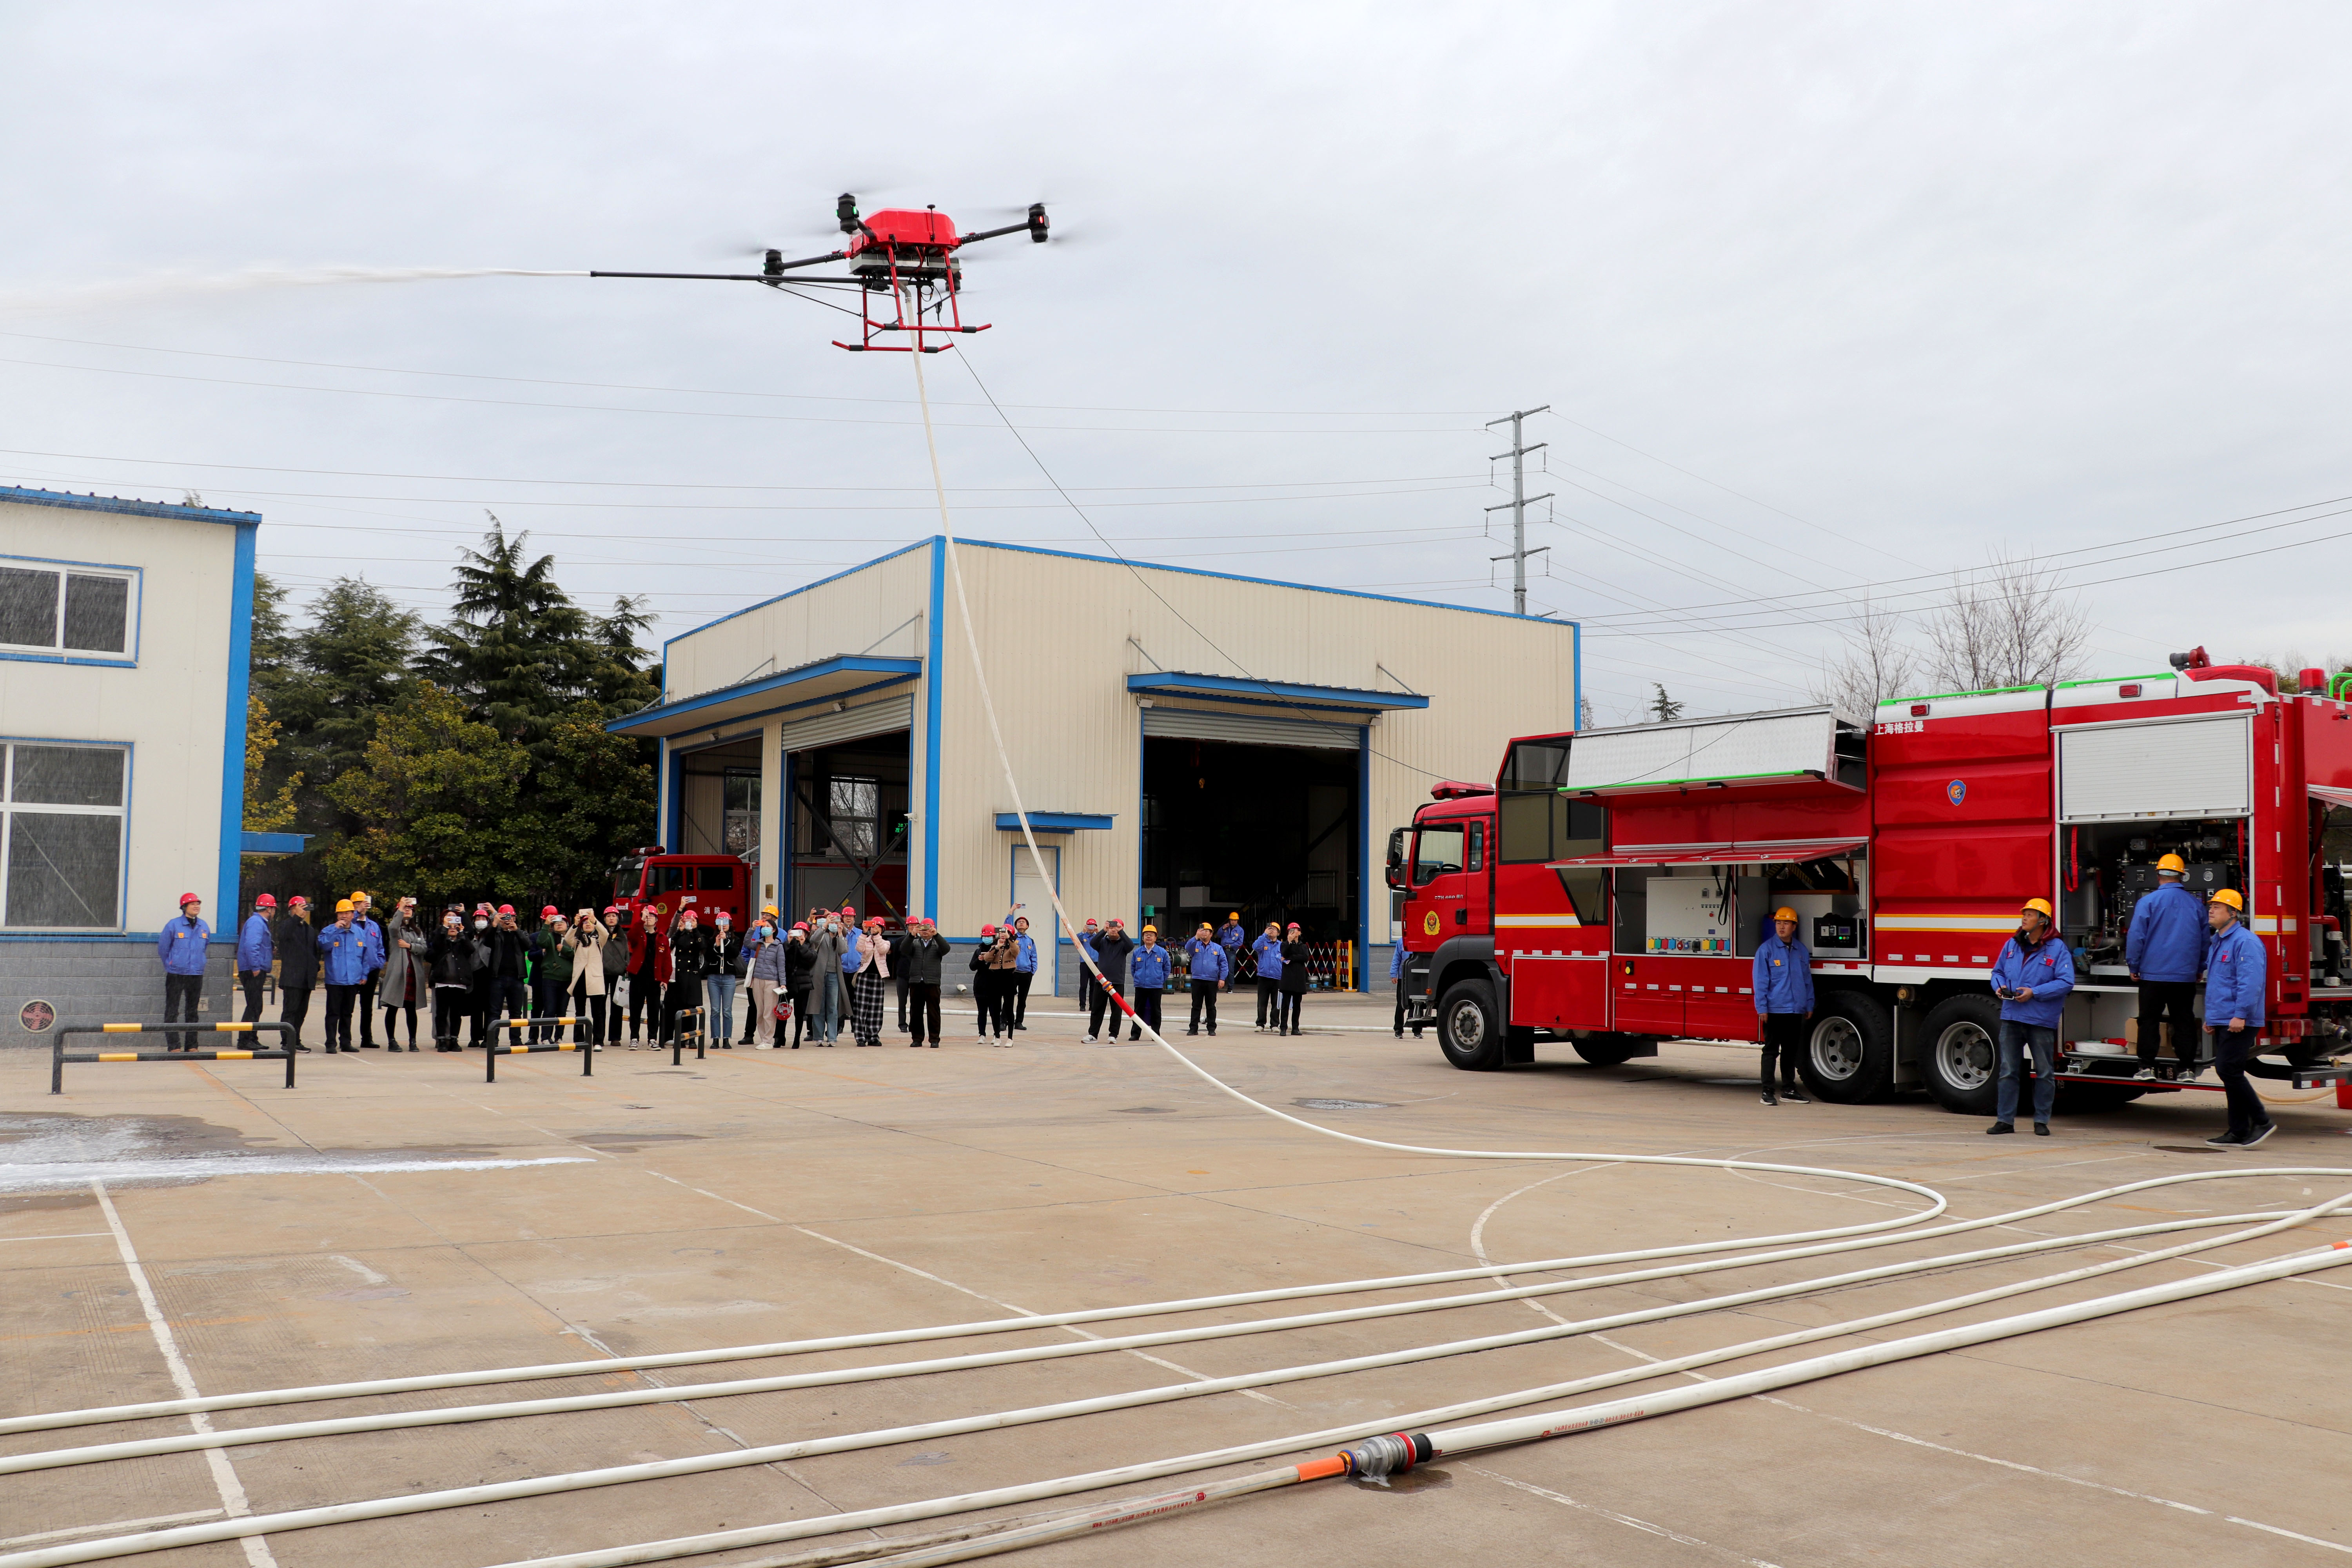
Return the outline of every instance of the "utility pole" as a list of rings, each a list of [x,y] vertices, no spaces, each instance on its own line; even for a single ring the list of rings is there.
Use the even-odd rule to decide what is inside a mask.
[[[1509,509],[1513,514],[1513,549],[1509,553],[1489,558],[1494,561],[1511,560],[1514,563],[1514,612],[1524,616],[1527,611],[1527,560],[1531,554],[1548,552],[1548,546],[1530,551],[1526,544],[1526,509],[1529,502],[1551,499],[1552,492],[1529,498],[1524,491],[1524,457],[1549,445],[1541,442],[1530,447],[1523,443],[1522,422],[1526,417],[1549,410],[1549,405],[1516,412],[1506,417],[1512,427],[1513,447],[1508,453],[1494,455],[1493,461],[1507,455],[1513,461],[1513,501],[1484,510],[1489,512]],[[1505,418],[1487,423],[1488,429],[1506,422]]]

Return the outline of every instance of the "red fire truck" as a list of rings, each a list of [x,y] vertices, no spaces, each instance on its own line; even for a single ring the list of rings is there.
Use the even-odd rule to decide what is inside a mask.
[[[613,902],[623,909],[626,921],[634,927],[645,907],[656,909],[658,928],[666,932],[682,908],[694,907],[706,924],[717,909],[727,909],[736,931],[748,931],[754,909],[751,881],[753,867],[742,857],[728,855],[672,855],[657,845],[635,849],[614,868]]]
[[[2083,1110],[2186,1088],[2219,1089],[2212,1075],[2173,1074],[2168,1046],[2158,1081],[2137,1080],[2137,992],[2122,956],[2131,910],[2168,852],[2183,857],[2191,890],[2236,888],[2271,958],[2263,1075],[2352,1094],[2335,1058],[2352,1055],[2352,964],[2347,964],[2345,869],[2324,854],[2328,827],[2352,826],[2352,677],[2305,671],[2288,693],[2267,668],[2212,666],[2200,648],[2160,674],[1889,700],[1868,726],[1822,706],[1525,738],[1510,742],[1494,784],[1444,783],[1389,843],[1389,883],[1404,893],[1405,984],[1415,1021],[1434,1026],[1447,1059],[1468,1070],[1532,1060],[1538,1041],[1561,1041],[1595,1064],[1654,1054],[1661,1038],[1759,1040],[1749,963],[1775,908],[1793,907],[1813,956],[1818,1003],[1801,1070],[1820,1098],[1852,1103],[1916,1087],[1953,1111],[1990,1111],[1998,1013],[1985,973],[2029,897],[2052,899],[2079,974],[2061,1030],[2062,1089]]]

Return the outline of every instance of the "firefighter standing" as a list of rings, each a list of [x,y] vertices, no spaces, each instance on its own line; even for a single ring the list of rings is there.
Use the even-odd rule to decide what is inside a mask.
[[[1991,1134],[2014,1133],[2013,1121],[2020,1096],[2018,1079],[2030,1050],[2034,1089],[2033,1116],[2035,1135],[2047,1136],[2055,1095],[2054,1052],[2065,997],[2076,983],[2072,954],[2052,927],[2053,908],[2047,900],[2033,899],[2022,906],[2019,931],[2005,942],[1990,972],[1990,984],[2001,1002],[1996,1054],[1999,1066],[1995,1122],[1986,1131]]]
[[[2197,1075],[2197,1045],[2202,1033],[2193,1016],[2194,997],[2208,941],[2205,913],[2183,883],[2186,864],[2178,854],[2165,854],[2158,862],[2158,887],[2134,905],[2126,946],[2126,963],[2138,988],[2137,1079],[2153,1079],[2164,1021],[2169,1020],[2178,1076],[2189,1079]]]
[[[2206,954],[2205,1029],[2212,1036],[2214,1062],[2228,1100],[2228,1128],[2206,1142],[2219,1148],[2252,1148],[2276,1131],[2259,1095],[2249,1083],[2245,1066],[2256,1052],[2260,1029],[2265,1021],[2266,953],[2260,941],[2243,925],[2243,900],[2235,890],[2224,889],[2214,892],[2207,907],[2212,934]]]
[[[1783,906],[1773,912],[1773,935],[1763,940],[1754,958],[1752,989],[1763,1032],[1760,1082],[1760,1101],[1769,1107],[1780,1103],[1773,1091],[1777,1056],[1781,1084],[1780,1097],[1800,1104],[1810,1102],[1799,1086],[1798,1065],[1815,1001],[1809,951],[1797,938],[1799,918],[1794,909]]]

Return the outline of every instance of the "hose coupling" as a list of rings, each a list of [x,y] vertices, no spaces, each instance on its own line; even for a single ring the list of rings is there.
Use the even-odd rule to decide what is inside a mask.
[[[1433,1451],[1426,1435],[1401,1433],[1371,1437],[1356,1446],[1342,1449],[1339,1457],[1347,1462],[1349,1475],[1386,1488],[1390,1474],[1402,1473],[1429,1459]]]

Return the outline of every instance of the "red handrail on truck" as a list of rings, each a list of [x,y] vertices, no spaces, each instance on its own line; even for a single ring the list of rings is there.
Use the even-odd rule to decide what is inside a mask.
[[[2163,674],[1892,700],[1865,725],[1823,707],[1519,738],[1509,744],[1493,787],[1446,783],[1390,841],[1390,885],[1405,894],[1402,936],[1410,1005],[1455,1066],[1479,1070],[1532,1059],[1538,1043],[1562,1041],[1596,1064],[1652,1054],[1665,1037],[1759,1040],[1749,961],[1773,908],[1794,907],[1813,955],[1817,1004],[1801,1068],[1823,1099],[1853,1102],[1920,1087],[1952,1110],[1990,1111],[1998,1012],[1985,974],[2027,898],[2052,899],[2079,974],[2061,1030],[2062,1087],[2078,1107],[2119,1104],[2145,1093],[2218,1087],[2210,1074],[2175,1073],[2168,1043],[2157,1081],[2137,1080],[2137,989],[2122,959],[2131,910],[2165,853],[2182,855],[2192,892],[2233,886],[2271,959],[2263,1075],[2338,1087],[2338,1104],[2352,1108],[2339,1058],[2352,1056],[2352,979],[2344,871],[2322,853],[2330,812],[2352,811],[2352,681],[2306,670],[2297,690],[2278,691],[2271,671],[2207,665],[2199,651]]]

